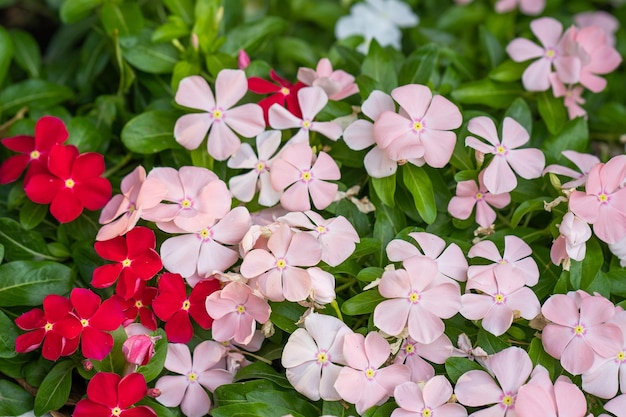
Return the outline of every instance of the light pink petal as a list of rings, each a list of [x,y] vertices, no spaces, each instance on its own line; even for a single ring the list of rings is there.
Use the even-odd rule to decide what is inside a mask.
[[[186,107],[204,110],[208,112],[212,111],[215,106],[214,96],[208,84],[205,79],[199,76],[190,76],[181,80],[175,97],[176,103]]]
[[[483,371],[477,370],[472,370],[465,373],[459,378],[455,387],[455,393],[459,402],[465,405],[475,407],[498,403],[502,394],[502,389],[498,386],[490,375]]]
[[[174,136],[177,142],[188,150],[192,150],[198,148],[206,136],[213,121],[206,113],[195,113],[181,116],[176,122],[174,129]]]
[[[464,282],[467,278],[468,263],[460,247],[453,243],[445,249],[443,253],[437,258],[437,262],[440,273],[457,281]]]
[[[480,242],[472,246],[472,247],[468,253],[468,257],[473,258],[478,257],[490,260],[494,262],[499,262],[502,258],[498,249],[492,241],[488,240],[484,240]]]
[[[599,210],[599,203],[597,197],[594,195],[588,195],[580,191],[576,191],[570,195],[569,209],[577,216],[588,223],[595,223],[600,215]]]
[[[373,321],[376,326],[387,334],[394,336],[399,335],[406,326],[409,312],[411,304],[404,298],[395,298],[397,299],[386,300],[377,305],[374,311]]]
[[[462,304],[460,312],[465,318],[472,320],[479,320],[485,317],[494,304],[491,296],[483,294],[478,294],[468,293],[462,295],[461,300]]]
[[[448,130],[455,129],[461,126],[462,122],[462,116],[457,106],[447,99],[440,95],[435,95],[424,117],[424,122],[426,125],[427,129],[442,130]]]
[[[532,254],[532,250],[529,245],[525,243],[522,239],[516,236],[512,235],[505,236],[505,241],[504,258],[509,262],[514,262],[531,255]]]
[[[542,343],[545,351],[556,359],[560,359],[563,352],[574,336],[571,328],[559,325],[549,323],[542,331]]]
[[[583,417],[587,411],[587,402],[583,393],[577,386],[570,382],[559,378],[554,385],[554,392],[556,400],[557,409],[560,416],[578,416]]]
[[[282,192],[273,188],[271,181],[271,177],[269,173],[262,173],[259,178],[260,182],[260,190],[258,198],[258,204],[268,207],[274,206],[280,199]]]
[[[188,417],[201,417],[207,414],[211,405],[211,401],[208,395],[199,383],[193,383],[188,386],[186,394],[181,404],[181,410],[184,415]]]
[[[485,316],[482,321],[482,327],[489,332],[497,336],[504,334],[511,326],[513,319],[513,312],[507,305],[494,303],[492,307]]]
[[[494,210],[488,205],[484,202],[478,202],[476,210],[476,223],[483,227],[487,228],[494,223],[496,218],[496,214]]]
[[[531,417],[535,416],[550,417],[557,417],[554,400],[553,399],[550,392],[538,384],[530,383],[521,387],[518,392],[515,406],[517,415],[521,417]]]
[[[456,133],[449,131],[434,131],[426,128],[421,135],[421,141],[424,148],[424,154],[423,156],[427,164],[435,168],[442,168],[449,162],[455,147],[456,139]]]
[[[362,112],[374,122],[384,111],[395,111],[395,106],[393,100],[390,95],[378,90],[374,90],[370,95],[367,100],[364,101],[361,108]]]
[[[594,352],[593,350],[586,341],[586,336],[584,337],[574,336],[563,352],[560,359],[564,369],[574,375],[578,375],[590,369],[593,364],[594,358]]]
[[[610,399],[616,396],[618,389],[618,372],[620,369],[620,364],[616,362],[613,358],[603,359],[596,358],[596,361],[591,369],[582,375],[582,389],[589,393],[604,399]]]
[[[162,376],[156,383],[155,388],[157,388],[161,391],[161,395],[157,399],[158,402],[168,407],[176,407],[181,403],[187,389],[189,383],[187,377],[182,375],[180,376]]]
[[[254,249],[245,256],[242,263],[240,271],[243,276],[247,278],[252,278],[258,276],[274,267],[276,263],[276,258],[271,254],[265,250],[259,249]]]
[[[491,118],[484,116],[480,116],[471,119],[467,125],[468,131],[487,140],[491,144],[495,146],[499,145],[500,141],[498,135],[495,124]],[[490,152],[484,152],[487,153],[492,153]]]
[[[488,191],[493,194],[497,194],[506,193],[514,190],[517,185],[517,180],[506,158],[504,157],[496,155],[488,166],[484,171],[484,183]],[[512,153],[516,151],[508,151]]]
[[[608,402],[604,405],[605,410],[609,411],[619,417],[624,417],[624,410],[626,410],[626,395],[621,395]]]
[[[609,300],[601,296],[597,295],[598,296],[587,297],[582,300],[580,304],[580,321],[586,325],[590,326],[603,323],[609,320],[614,316],[615,312],[613,303]]]
[[[305,300],[311,292],[311,278],[307,271],[301,268],[294,267],[290,268],[286,268],[283,272],[283,297],[289,301],[296,302]]]
[[[562,294],[557,294],[550,297],[542,306],[542,313],[548,320],[561,325],[568,326],[578,321],[579,315],[578,308],[574,300],[566,295]]]
[[[543,48],[542,48],[533,42],[527,39],[523,38],[516,38],[507,45],[506,50],[509,55],[513,61],[518,62],[522,62],[534,58],[541,57],[544,52]]]
[[[430,361],[435,363],[442,364],[446,361],[446,359],[452,355],[454,348],[449,338],[444,334],[429,344],[419,344],[417,349],[419,356],[420,356]]]
[[[507,148],[512,149],[518,148],[528,142],[529,138],[530,138],[527,130],[520,124],[514,119],[510,117],[505,117],[503,124],[503,137],[502,142]]]
[[[563,83],[568,84],[573,84],[578,82],[580,77],[581,69],[581,63],[579,57],[568,56],[564,56],[554,61],[555,70],[559,78]]]
[[[369,365],[368,357],[366,355],[364,345],[365,341],[365,337],[357,333],[352,334],[348,334],[344,336],[343,351],[347,366],[351,368],[359,370],[365,370]],[[338,388],[336,383],[336,388]]]
[[[301,175],[301,171],[291,163],[283,159],[278,159],[274,161],[270,174],[270,179],[272,187],[276,190],[283,190],[287,187],[295,182],[300,180]]]
[[[236,176],[230,178],[229,183],[229,188],[234,197],[243,202],[250,202],[253,198],[256,192],[256,188],[258,179],[258,173],[253,170],[245,174],[240,175]]]
[[[264,131],[265,127],[265,122],[263,116],[263,109],[258,105],[253,103],[249,103],[228,110],[225,115],[224,122],[237,133],[242,136],[248,138],[258,135]]]
[[[395,88],[392,92],[391,95],[395,100],[407,113],[411,118],[418,119],[422,119],[431,103],[432,97],[432,93],[429,88],[423,85],[415,84],[411,84]]]
[[[216,81],[216,105],[224,110],[230,109],[235,104],[245,95],[248,89],[248,82],[244,71],[241,70],[225,69],[218,73]],[[230,111],[228,113],[230,116]]]
[[[335,197],[338,190],[338,185],[333,183],[329,183],[324,181],[312,181],[309,185],[309,192],[314,205],[317,210],[322,210],[329,206],[333,202]],[[303,205],[297,207],[305,207]]]
[[[322,314],[312,313],[305,320],[304,324],[307,331],[316,342],[318,347],[332,352],[332,356],[331,361],[335,363],[342,363],[343,357],[343,336],[353,331],[340,320],[332,316]]]
[[[168,346],[168,351],[164,367],[169,370],[169,371],[185,375],[192,370],[192,365],[191,354],[188,347],[184,344],[170,343]]]
[[[332,363],[330,363],[324,367],[322,371],[321,378],[319,386],[320,397],[326,401],[337,401],[341,399],[341,397],[334,387],[336,381],[342,368]]]
[[[209,154],[217,160],[222,161],[228,159],[232,154],[236,152],[242,142],[222,120],[214,123],[208,137],[207,149]]]
[[[338,180],[341,178],[341,174],[337,164],[332,157],[325,152],[320,152],[317,157],[317,159],[311,169],[311,171],[315,179],[328,180]]]
[[[275,104],[270,107],[269,112],[269,123],[272,128],[282,130],[292,128],[300,128],[302,120],[293,115],[289,110],[278,104]]]
[[[486,144],[482,141],[478,139],[471,136],[467,136],[465,140],[465,146],[475,149],[480,152],[484,153],[485,154],[489,154],[493,153],[493,147],[490,146]]]
[[[439,317],[447,319],[458,313],[461,306],[461,296],[457,285],[450,283],[443,283],[426,289],[423,293],[423,298],[420,304],[429,311]]]
[[[387,257],[388,257],[390,261],[395,262],[402,261],[408,258],[413,256],[417,256],[422,255],[415,246],[408,242],[400,239],[394,239],[390,241],[386,248]]]
[[[551,63],[548,59],[540,58],[527,67],[522,76],[522,81],[525,89],[529,91],[545,91],[549,89],[550,85],[549,77],[551,65]]]
[[[163,265],[168,271],[181,274],[184,277],[191,276],[196,272],[201,245],[201,240],[194,234],[187,234],[172,237],[164,241],[160,250]]]
[[[193,354],[193,369],[197,372],[203,372],[212,368],[223,358],[226,352],[225,348],[220,344],[210,341],[205,341],[198,344],[195,348]]]
[[[432,342],[442,335],[445,329],[445,326],[442,320],[424,307],[417,306],[413,306],[409,312],[408,326],[409,334],[412,338],[418,342],[427,344]]]
[[[298,99],[301,107],[303,118],[311,121],[324,107],[328,101],[328,97],[322,88],[318,87],[306,87],[298,90]]]
[[[343,132],[342,127],[338,124],[334,122],[314,122],[312,125],[311,130],[320,133],[330,139],[335,141],[340,138]]]
[[[453,389],[449,381],[442,375],[438,375],[428,381],[423,388],[423,394],[424,400],[430,407],[438,407],[449,401],[453,393]]]
[[[394,398],[400,407],[405,410],[414,413],[419,413],[427,405],[431,405],[424,403],[422,392],[417,384],[413,382],[406,382],[394,388]]]
[[[349,148],[355,150],[361,150],[375,144],[373,127],[373,123],[360,119],[354,122],[347,127],[343,134],[344,141]]]
[[[389,357],[391,350],[388,342],[377,332],[369,332],[365,338],[364,347],[365,352],[368,358],[369,366],[375,369],[380,368],[386,361]],[[350,335],[346,335],[346,339]],[[345,353],[345,347],[344,349],[344,355]]]
[[[374,146],[364,158],[364,165],[368,174],[369,175],[375,178],[383,178],[394,174],[397,170],[397,162],[391,159],[383,149],[378,146]]]
[[[321,246],[315,237],[307,233],[298,232],[293,235],[290,245],[285,255],[288,265],[293,266],[315,266],[319,261],[321,257]]]
[[[621,350],[623,342],[622,343],[623,338],[621,330],[618,326],[611,323],[604,323],[606,324],[590,327],[586,336],[588,343],[594,351],[603,357],[611,357],[617,354]]]
[[[286,368],[292,368],[313,360],[315,355],[319,349],[315,341],[305,329],[299,328],[289,338],[287,343],[283,351],[281,359],[282,366]]]
[[[540,312],[541,307],[536,295],[529,287],[523,287],[507,296],[507,304],[511,309],[520,311],[520,317],[530,320],[536,317]]]
[[[200,384],[211,392],[212,392],[219,386],[227,384],[232,383],[233,377],[232,373],[224,369],[212,369],[204,372],[200,372],[198,380]]]
[[[529,377],[533,368],[533,365],[527,352],[520,348],[512,347],[504,350],[490,357],[489,362],[489,366],[495,375],[503,390],[504,391],[514,393],[524,384]]]
[[[239,244],[251,225],[251,221],[249,211],[244,207],[236,207],[223,217],[216,225],[212,227],[213,237],[216,241],[231,245]]]
[[[224,272],[230,267],[238,261],[239,257],[238,252],[234,250],[221,245],[211,239],[210,241],[202,243],[197,263],[197,271],[200,276],[211,276],[215,271]]]
[[[242,143],[242,144],[229,160],[228,159],[227,166],[230,168],[238,169],[239,168],[246,168],[251,169],[255,167],[259,159],[256,155],[251,145],[247,143]]]
[[[454,196],[450,201],[448,206],[448,210],[450,214],[454,217],[458,219],[464,220],[468,218],[471,214],[477,201],[472,197],[464,197]],[[495,218],[495,211],[494,214],[494,220]]]
[[[384,111],[374,123],[374,136],[377,144],[383,149],[387,147],[396,140],[406,135],[413,138],[414,134],[412,131],[412,123],[410,120],[403,116],[391,111]]]
[[[544,47],[554,47],[558,43],[563,31],[562,24],[554,18],[544,17],[532,21],[530,25],[532,31],[540,41]]]

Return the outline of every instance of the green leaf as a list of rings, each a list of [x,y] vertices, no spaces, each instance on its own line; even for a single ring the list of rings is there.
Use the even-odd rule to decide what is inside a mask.
[[[201,72],[200,66],[198,63],[194,63],[187,61],[179,61],[175,66],[173,70],[171,83],[171,87],[172,91],[177,91],[180,81],[184,78],[193,75],[199,75]]]
[[[626,297],[626,269],[616,269],[608,272],[604,274],[610,283],[610,292],[615,295],[622,297]]]
[[[185,23],[189,25],[193,22],[194,6],[192,0],[163,0],[163,4],[167,7],[169,11],[177,16],[181,17]]]
[[[485,350],[489,354],[494,354],[511,346],[510,344],[498,337],[497,337],[483,329],[479,329],[477,337],[477,345]]]
[[[564,105],[562,99],[553,97],[552,92],[543,92],[538,95],[538,110],[549,132],[554,135],[559,133],[567,121],[567,113]]]
[[[369,290],[358,294],[344,302],[341,307],[341,311],[345,314],[349,316],[372,313],[377,305],[386,299],[376,290]]]
[[[20,210],[19,217],[21,226],[26,230],[30,230],[34,228],[41,223],[45,217],[48,211],[48,207],[49,206],[35,203],[29,200],[25,201]]]
[[[103,142],[103,138],[102,134],[98,129],[95,122],[91,118],[79,116],[71,119],[66,126],[69,133],[69,137],[66,143],[74,145],[79,149],[81,153],[88,152],[94,152],[98,150]]]
[[[398,405],[394,402],[388,402],[380,406],[376,405],[370,408],[364,412],[363,417],[390,417],[392,413],[395,409],[398,409]]]
[[[469,371],[474,370],[484,370],[479,364],[466,358],[460,357],[451,357],[446,360],[445,365],[446,372],[449,379],[455,384],[461,375]]]
[[[0,311],[0,358],[11,358],[17,356],[17,352],[15,350],[15,340],[18,335],[18,331],[16,326],[14,323],[4,312]]]
[[[229,68],[233,69],[238,67],[237,59],[225,53],[217,52],[206,57],[206,61],[207,67],[210,73],[213,77],[217,77],[218,74],[221,70]]]
[[[360,242],[357,243],[356,248],[351,257],[353,259],[357,259],[363,256],[368,255],[374,253],[380,249],[380,245],[379,241],[373,238],[361,238]]]
[[[77,22],[87,17],[93,9],[102,4],[104,0],[64,0],[60,9],[60,16],[62,21],[67,24]]]
[[[537,198],[523,201],[515,210],[511,218],[511,225],[513,228],[517,227],[523,216],[531,212],[538,211],[544,212],[544,202],[552,200],[550,197],[539,197]]]
[[[59,362],[55,365],[44,379],[38,390],[34,405],[34,411],[36,416],[40,416],[47,412],[61,408],[67,402],[71,388],[72,376],[72,372],[75,366],[74,362],[69,360]]]
[[[0,262],[1,264],[4,258],[5,250],[5,249],[3,244],[0,244]]]
[[[523,98],[519,97],[513,101],[513,102],[506,112],[504,117],[511,117],[523,126],[528,132],[532,138],[532,121],[533,117],[529,107],[526,101]]]
[[[72,287],[72,275],[70,267],[57,263],[45,261],[39,262],[15,261],[0,265],[0,306],[4,307],[17,306],[32,306],[41,305],[46,295],[51,294],[68,294]]]
[[[101,20],[105,30],[109,35],[116,34],[119,38],[136,35],[141,31],[144,25],[144,19],[140,8],[138,2],[126,2],[119,4],[112,2],[106,2],[102,8],[100,14]]]
[[[11,34],[14,46],[14,57],[17,64],[29,74],[31,78],[37,78],[40,76],[41,64],[41,52],[37,43],[37,42],[32,35],[24,31],[18,30],[13,30]]]
[[[52,362],[46,359],[41,356],[40,355],[37,359],[28,363],[24,367],[24,376],[28,384],[34,387],[40,387],[43,381],[50,371],[55,364],[55,362]]]
[[[311,43],[299,38],[293,37],[279,37],[276,42],[276,48],[279,60],[284,61],[291,61],[297,64],[308,67],[315,67],[317,63],[317,56],[312,47]]]
[[[451,93],[452,97],[458,102],[466,104],[482,104],[494,108],[499,109],[508,107],[513,101],[523,93],[520,87],[517,83],[495,83],[487,78],[483,80],[466,83],[461,85]]]
[[[524,71],[528,65],[522,63],[518,63],[511,60],[506,60],[495,68],[491,70],[488,77],[494,81],[501,82],[512,82],[520,80]]]
[[[13,42],[9,33],[4,27],[0,26],[0,86],[2,86],[5,78],[7,74],[9,68],[14,54]]]
[[[246,395],[247,400],[252,403],[263,403],[272,407],[272,409],[280,409],[289,410],[289,415],[295,416],[312,417],[318,417],[319,411],[311,402],[292,392],[271,390],[269,391],[254,391]]]
[[[129,121],[124,127],[121,133],[121,139],[124,145],[131,151],[143,154],[154,154],[167,149],[173,149],[180,148],[173,136],[173,131],[175,123],[178,117],[171,112],[156,110],[140,114]]]
[[[608,299],[611,295],[611,282],[607,276],[602,271],[598,271],[598,272],[591,283],[584,290],[590,294],[598,293]]]
[[[384,272],[384,269],[379,267],[366,267],[359,272],[356,278],[360,281],[367,282],[371,282],[379,278],[381,278]]]
[[[222,0],[196,0],[194,9],[195,21],[192,29],[192,33],[197,36],[200,46],[201,51],[207,54],[214,53],[220,46],[220,42],[216,42],[221,16],[220,8],[222,5]]]
[[[121,37],[119,41],[123,56],[132,66],[142,71],[153,74],[162,74],[171,73],[178,60],[178,51],[174,46],[168,43],[153,43],[151,40],[152,32],[146,28],[140,32],[139,36],[133,36]]]
[[[160,338],[155,343],[155,352],[147,365],[138,367],[136,371],[144,375],[146,382],[149,382],[157,378],[163,369],[167,354],[167,347],[168,345],[166,333],[163,329],[159,328],[156,331],[151,333],[150,336]]]
[[[401,85],[412,84],[427,84],[436,68],[439,55],[439,50],[436,44],[428,44],[419,48],[408,57],[399,74],[398,78]]]
[[[291,384],[289,383],[284,375],[280,374],[268,364],[261,362],[255,362],[240,369],[234,377],[233,382],[237,382],[256,379],[263,379],[274,382],[276,384],[284,388],[292,388]]]
[[[248,54],[253,55],[264,42],[268,42],[273,38],[283,34],[287,27],[286,22],[281,18],[274,16],[267,16],[255,22],[242,24],[227,32],[226,40],[221,49],[225,53],[235,56],[239,50],[245,50]]]
[[[41,260],[45,259],[52,260],[56,260],[56,258],[50,256],[47,249],[46,244],[42,236],[38,232],[25,230],[19,223],[12,219],[8,218],[0,218],[0,241],[4,246],[5,251],[4,255],[8,261],[21,260]]]
[[[154,411],[158,417],[181,417],[180,409],[177,407],[166,407],[159,403],[155,400],[151,398],[146,396],[135,404],[140,407],[141,405],[150,407]]]
[[[426,171],[422,168],[409,163],[404,165],[402,169],[402,176],[403,182],[413,197],[415,206],[419,214],[427,224],[431,224],[435,221],[437,214],[437,209],[434,192],[431,180]]]
[[[373,236],[379,243],[378,250],[375,254],[376,261],[379,266],[383,266],[384,261],[386,258],[386,246],[400,231],[406,227],[406,218],[403,212],[397,207],[393,208],[380,203],[381,204],[376,203],[376,220],[374,225]]]
[[[247,401],[240,404],[223,406],[216,408],[211,411],[211,415],[214,417],[272,417],[290,415],[294,417],[304,417],[302,414],[295,412],[289,408],[280,407],[265,403],[257,402],[252,403]]]
[[[593,282],[601,268],[604,261],[602,249],[597,239],[593,237],[586,242],[586,253],[585,258],[581,261],[572,260],[570,270],[570,282],[574,290],[582,289],[584,290],[588,288]]]
[[[4,379],[0,379],[0,415],[5,416],[20,416],[33,408],[33,404],[34,398],[20,386],[14,383]]]
[[[482,47],[485,52],[488,59],[488,62],[491,68],[496,67],[502,60],[504,56],[504,49],[498,40],[486,27],[481,25],[479,28],[479,34]]]
[[[394,207],[395,203],[394,197],[396,188],[396,175],[395,173],[392,175],[387,177],[381,178],[371,178],[370,180],[375,192],[382,202],[390,207]]]
[[[175,16],[168,16],[168,21],[155,29],[151,37],[151,41],[155,43],[166,42],[186,36],[190,33],[190,29],[181,17]]]
[[[217,407],[220,407],[232,405],[240,405],[247,402],[246,397],[250,392],[276,390],[281,388],[269,380],[263,379],[256,379],[250,381],[227,384],[217,387],[214,393]]]
[[[590,140],[587,122],[584,118],[577,118],[567,122],[559,134],[549,138],[543,142],[542,147],[546,154],[547,160],[563,164],[569,160],[562,155],[562,150],[572,150],[580,152],[587,152]]]
[[[542,344],[541,340],[537,338],[533,338],[533,340],[531,341],[528,353],[533,365],[541,365],[546,368],[549,373],[552,379],[555,375],[555,364],[556,360],[547,353],[545,351]]]
[[[59,85],[38,79],[30,79],[18,83],[14,83],[9,86],[0,93],[0,112],[13,114],[23,107],[28,107],[32,109],[43,109],[48,108],[72,98],[74,95],[73,91],[67,87]]]
[[[119,328],[111,333],[114,343],[113,348],[109,354],[101,361],[93,360],[92,361],[94,368],[99,372],[109,372],[116,373],[120,375],[123,373],[126,365],[126,361],[122,351],[122,346],[127,338],[127,334],[121,325]]]
[[[377,81],[378,89],[379,89],[388,93],[397,86],[397,79],[396,72],[393,60],[394,58],[389,50],[382,48],[374,38],[371,42],[369,49],[368,54],[363,62],[361,70],[362,74],[368,76]]]
[[[303,307],[297,304],[289,302],[270,302],[271,312],[270,320],[275,326],[288,333],[292,333],[299,327],[295,324],[300,320],[306,309]]]

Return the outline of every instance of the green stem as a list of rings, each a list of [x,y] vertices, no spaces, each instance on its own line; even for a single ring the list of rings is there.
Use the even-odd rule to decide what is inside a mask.
[[[104,178],[107,178],[118,171],[126,165],[132,158],[132,153],[128,153],[117,164],[105,172],[103,175]]]
[[[249,356],[265,363],[269,365],[272,365],[272,361],[269,360],[253,353],[241,350],[242,351],[236,350],[232,350],[232,352],[234,352],[241,353],[241,354]]]
[[[331,301],[331,305],[337,314],[338,318],[342,321],[344,321],[343,318],[341,311],[336,300],[337,299],[335,299]]]

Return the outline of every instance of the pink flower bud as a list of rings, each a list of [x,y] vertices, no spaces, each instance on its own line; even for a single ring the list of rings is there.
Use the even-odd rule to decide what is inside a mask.
[[[161,390],[158,388],[149,388],[146,395],[149,397],[154,398],[156,398],[160,396],[161,394]]]
[[[88,359],[86,359],[82,361],[83,369],[86,371],[91,371],[93,368],[93,363]]]
[[[248,67],[250,63],[250,58],[247,53],[243,50],[239,50],[238,61],[238,68],[242,70]]]
[[[142,334],[129,337],[124,343],[122,347],[122,351],[128,363],[139,365],[146,365],[150,360],[155,352],[154,347],[154,339],[147,335]]]

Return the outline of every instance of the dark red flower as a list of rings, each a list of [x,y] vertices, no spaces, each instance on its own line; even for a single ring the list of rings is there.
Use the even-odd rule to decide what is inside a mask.
[[[168,340],[173,343],[187,343],[193,337],[193,330],[189,315],[204,329],[209,329],[214,321],[206,311],[205,302],[208,295],[220,289],[221,285],[219,280],[205,280],[197,283],[188,298],[185,284],[180,274],[164,273],[160,278],[158,285],[159,292],[152,305],[155,314],[162,320],[166,322],[165,329]]]
[[[55,361],[61,356],[71,355],[77,348],[82,327],[80,322],[71,312],[73,307],[67,298],[52,294],[46,296],[43,301],[43,309],[33,309],[19,316],[15,321],[16,325],[23,330],[33,330],[17,337],[15,350],[19,353],[25,353],[37,349],[43,341],[42,356],[48,360]]]
[[[66,223],[74,220],[82,213],[83,209],[96,210],[102,208],[111,198],[112,190],[110,182],[106,179],[101,177],[105,169],[104,157],[100,154],[92,152],[81,154],[75,146],[71,145],[66,146],[55,144],[49,152],[47,166],[49,173],[42,173],[33,175],[25,186],[26,195],[35,203],[44,204],[51,204],[50,209],[51,214],[61,223]]]
[[[152,408],[145,406],[132,407],[132,405],[144,398],[147,392],[147,387],[145,379],[143,375],[138,373],[132,373],[122,378],[116,374],[112,373],[98,372],[90,381],[87,388],[87,394],[88,398],[82,400],[77,403],[72,417],[156,417],[157,415]]]
[[[138,290],[132,298],[125,300],[121,297],[116,295],[112,297],[116,299],[120,304],[124,313],[125,319],[123,326],[125,327],[129,324],[134,323],[138,316],[142,325],[153,331],[157,329],[156,319],[154,314],[150,307],[157,293],[157,288],[153,287],[146,287],[144,281],[140,281],[140,285]]]
[[[96,288],[105,288],[111,286],[117,279],[116,293],[124,299],[130,299],[135,295],[142,281],[147,281],[156,275],[162,268],[162,263],[159,254],[155,251],[156,241],[155,234],[151,229],[144,227],[135,227],[127,233],[125,237],[119,236],[109,240],[96,242],[94,247],[99,256],[106,260],[115,261],[117,263],[100,266],[94,270],[91,284]]]
[[[121,307],[115,299],[108,299],[101,303],[100,297],[90,290],[83,288],[74,288],[70,295],[70,300],[82,327],[81,339],[82,337],[81,349],[83,356],[90,359],[101,360],[108,355],[112,348],[114,343],[112,335],[108,332],[115,330],[122,324],[124,317]]]
[[[270,76],[277,84],[258,77],[250,77],[248,80],[248,87],[250,91],[259,94],[273,94],[263,99],[258,103],[263,109],[266,125],[269,125],[268,118],[269,109],[275,102],[285,107],[285,101],[288,110],[298,118],[303,118],[297,96],[298,91],[306,85],[298,81],[294,84],[279,76],[278,76],[273,69],[270,72]]]
[[[24,183],[26,184],[33,175],[47,172],[47,167],[48,155],[52,147],[56,144],[62,144],[68,137],[68,133],[63,121],[55,117],[49,116],[44,116],[38,120],[35,126],[35,137],[22,135],[2,139],[0,142],[7,148],[21,154],[10,157],[0,165],[0,184],[4,184],[12,182],[18,179],[27,166],[29,166]]]

